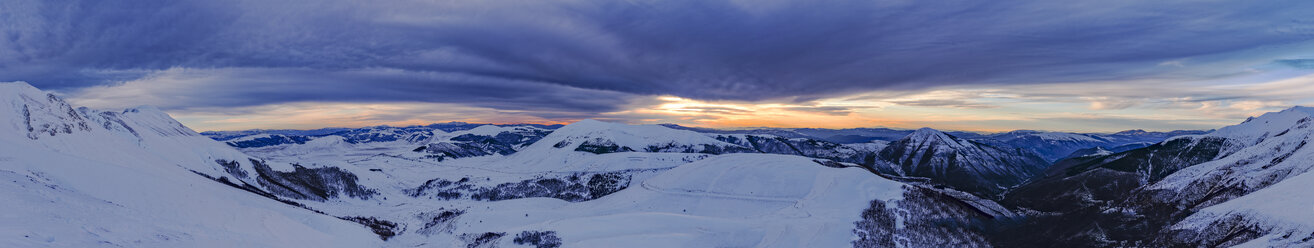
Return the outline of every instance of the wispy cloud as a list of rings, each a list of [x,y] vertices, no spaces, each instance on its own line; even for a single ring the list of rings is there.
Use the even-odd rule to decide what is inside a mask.
[[[909,106],[938,107],[964,108],[969,109],[994,108],[998,107],[998,106],[976,103],[970,103],[966,100],[950,99],[923,99],[921,100],[909,100],[889,101],[892,103]]]

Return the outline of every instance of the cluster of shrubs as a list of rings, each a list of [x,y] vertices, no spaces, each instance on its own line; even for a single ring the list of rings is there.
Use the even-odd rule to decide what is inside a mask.
[[[561,239],[557,237],[555,231],[524,231],[516,236],[513,241],[515,244],[522,245],[532,245],[538,248],[559,248],[562,244]]]
[[[478,186],[471,183],[469,178],[463,178],[457,181],[452,181],[444,179],[434,179],[415,189],[406,191],[411,197],[422,197],[427,196],[434,199],[449,200],[460,199],[468,195],[468,199],[483,201],[495,201],[535,197],[547,197],[560,199],[573,202],[578,202],[596,199],[616,192],[628,187],[631,179],[631,175],[621,172],[607,172],[603,173],[581,173],[559,178],[555,177],[539,178],[500,184],[490,187]]]

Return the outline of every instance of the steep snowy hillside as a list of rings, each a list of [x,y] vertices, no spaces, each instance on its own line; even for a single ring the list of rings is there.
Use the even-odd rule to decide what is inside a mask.
[[[932,182],[947,185],[956,189],[991,197],[1021,183],[1042,172],[1048,164],[1038,156],[1028,151],[1001,144],[990,144],[977,141],[963,139],[929,128],[922,128],[902,139],[891,142],[876,156],[887,163],[875,164],[873,170],[892,175],[929,178]]]
[[[0,247],[42,247],[143,246],[162,247],[230,246],[235,247],[270,246],[283,247],[306,246],[349,247],[378,246],[380,240],[361,225],[277,202],[197,176],[193,171],[213,171],[214,158],[246,158],[240,152],[195,133],[154,108],[137,108],[120,111],[99,111],[72,107],[59,98],[22,83],[1,83],[0,88],[0,175],[0,209],[5,209],[0,222],[11,224],[0,230]]]
[[[1304,147],[1314,132],[1310,127],[1314,111],[1305,107],[1294,108],[1267,114],[1204,135],[1184,136],[1139,149],[1105,155],[1071,158],[1054,165],[1044,178],[1010,193],[1004,202],[1009,205],[1048,213],[1018,228],[1051,230],[1049,237],[1079,244],[1226,246],[1253,241],[1290,245],[1295,244],[1308,245],[1311,227],[1304,223],[1314,218],[1288,218],[1289,211],[1308,211],[1308,206],[1294,206],[1290,198],[1269,192],[1287,192],[1308,183],[1299,179],[1314,166],[1314,153]]]
[[[1313,183],[1305,174],[1314,168],[1314,150],[1306,149],[1306,144],[1314,138],[1314,108],[1296,107],[1281,112],[1269,113],[1240,124],[1219,129],[1208,135],[1225,138],[1232,141],[1223,147],[1219,159],[1187,168],[1173,174],[1146,188],[1138,199],[1171,206],[1179,212],[1194,213],[1184,221],[1171,227],[1170,242],[1207,245],[1216,244],[1230,245],[1244,242],[1264,236],[1274,236],[1255,242],[1283,244],[1313,245],[1314,216],[1294,214],[1294,212],[1310,212],[1310,205],[1300,205],[1300,190]]]

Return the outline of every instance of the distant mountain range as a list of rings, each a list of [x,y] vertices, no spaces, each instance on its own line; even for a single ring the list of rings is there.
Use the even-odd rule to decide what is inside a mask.
[[[279,247],[613,247],[764,246],[787,247],[1122,247],[1309,246],[1314,238],[1314,217],[1308,214],[1314,200],[1302,191],[1314,185],[1314,152],[1304,148],[1314,133],[1314,108],[1298,107],[1254,117],[1239,124],[1210,131],[1149,132],[1136,130],[1107,134],[1020,131],[986,134],[919,129],[781,129],[719,130],[666,125],[632,125],[586,120],[566,125],[497,125],[451,122],[423,126],[234,131],[197,133],[151,107],[106,111],[73,107],[57,96],[21,83],[0,84],[0,169],[1,221],[20,224],[0,238],[2,247],[168,246]]]

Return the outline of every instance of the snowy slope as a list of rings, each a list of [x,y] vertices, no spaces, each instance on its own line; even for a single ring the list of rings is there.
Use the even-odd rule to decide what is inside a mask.
[[[1309,246],[1312,216],[1301,214],[1309,212],[1309,205],[1301,205],[1299,190],[1308,188],[1308,173],[1314,166],[1314,152],[1305,147],[1314,134],[1314,111],[1306,107],[1295,107],[1281,112],[1268,113],[1203,135],[1181,136],[1143,148],[1103,155],[1069,158],[1053,166],[1044,178],[1011,192],[1004,203],[1016,207],[1047,212],[1032,223],[1035,229],[1068,230],[1048,236],[1058,240],[1109,245],[1194,246],[1227,246],[1245,243],[1281,246]]]
[[[1245,247],[1305,247],[1313,245],[1310,240],[1314,239],[1314,219],[1310,213],[1314,202],[1314,198],[1309,197],[1309,189],[1314,187],[1314,174],[1303,173],[1273,185],[1219,204],[1205,208],[1172,226],[1172,232],[1178,233],[1179,242],[1234,244]]]
[[[1306,144],[1314,138],[1314,108],[1296,107],[1279,112],[1266,114],[1237,125],[1222,128],[1208,135],[1227,138],[1235,142],[1224,148],[1222,158],[1181,170],[1148,187],[1149,194],[1167,203],[1198,212],[1171,227],[1172,232],[1176,233],[1174,242],[1234,244],[1267,235],[1257,242],[1270,242],[1289,245],[1311,245],[1314,216],[1308,214],[1311,210],[1309,201],[1302,199],[1314,179],[1308,172],[1314,168],[1314,150],[1307,149]]]
[[[74,246],[195,247],[269,246],[274,247],[312,246],[345,247],[376,246],[380,240],[360,225],[287,205],[217,183],[195,174],[188,170],[213,171],[213,158],[246,156],[230,148],[195,133],[153,108],[139,108],[109,112],[73,108],[57,97],[22,83],[2,83],[0,87],[0,167],[0,199],[0,207],[6,210],[0,223],[11,223],[1,230],[0,247]]]

